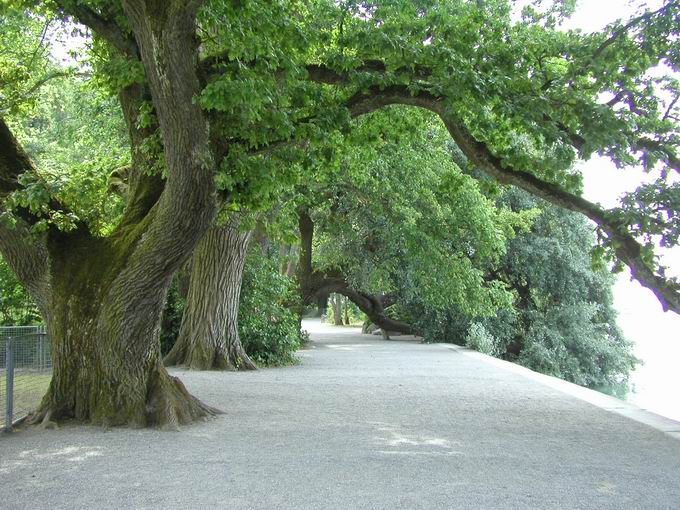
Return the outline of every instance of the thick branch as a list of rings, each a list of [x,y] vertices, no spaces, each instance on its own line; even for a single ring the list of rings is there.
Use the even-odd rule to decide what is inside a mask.
[[[164,142],[164,152],[167,165],[167,177],[163,193],[151,212],[149,225],[135,250],[130,263],[130,272],[144,281],[173,273],[189,255],[195,245],[212,223],[216,212],[216,196],[213,178],[215,163],[210,150],[208,124],[199,106],[193,100],[201,92],[197,75],[198,49],[195,35],[196,25],[195,12],[197,2],[187,5],[181,1],[151,2],[129,0],[122,3],[134,32],[141,54]]]
[[[307,210],[301,207],[298,212],[298,219],[301,245],[299,263],[299,271],[308,275],[313,272],[312,261],[312,247],[314,231],[314,224]]]
[[[0,251],[21,282],[26,288],[40,308],[45,313],[48,296],[49,283],[48,276],[48,261],[46,245],[44,236],[38,238],[32,236],[26,224],[19,218],[15,227],[10,227],[0,218]],[[23,173],[35,170],[29,157],[11,132],[4,119],[0,118],[0,216],[4,210],[1,202],[7,194],[20,188],[16,178]]]
[[[23,173],[34,170],[31,160],[14,136],[3,118],[0,117],[0,197],[19,189],[18,178]]]
[[[680,289],[678,285],[654,273],[646,264],[642,257],[642,245],[627,231],[626,227],[613,218],[599,206],[582,198],[567,192],[528,173],[512,169],[496,156],[482,143],[475,140],[462,125],[456,123],[444,113],[440,114],[451,136],[470,161],[500,182],[516,186],[558,206],[583,214],[600,226],[612,241],[617,257],[629,267],[633,278],[652,291],[660,302],[664,310],[671,310],[680,314]]]
[[[142,104],[146,101],[150,100],[151,96],[147,86],[139,84],[133,84],[122,89],[118,95],[123,115],[128,131],[132,154],[132,167],[127,178],[127,184],[128,190],[125,210],[120,226],[124,228],[130,225],[135,225],[145,217],[156,203],[160,197],[164,187],[164,181],[161,176],[153,173],[152,169],[159,155],[142,149],[143,143],[155,134],[158,127],[156,123],[143,128],[138,125],[138,117]]]
[[[386,315],[381,300],[374,296],[354,290],[348,284],[342,272],[325,272],[315,271],[312,266],[312,252],[314,225],[310,216],[305,209],[298,210],[301,245],[297,274],[303,303],[306,306],[313,302],[318,295],[327,295],[332,292],[338,293],[347,296],[363,312],[368,316],[371,321],[387,332],[398,332],[408,334],[414,333],[410,324],[392,319]]]
[[[374,95],[383,96],[389,96],[391,92],[395,92],[399,95],[412,95],[405,86],[400,85],[381,89],[374,86],[365,91],[358,91],[349,101],[350,110],[354,116],[372,111],[369,98]],[[661,159],[674,171],[680,172],[680,158],[671,146],[666,146],[660,142],[646,137],[639,137],[631,141],[631,149],[638,151],[653,151],[661,155]],[[323,65],[313,64],[306,67],[310,81],[332,85],[351,85],[351,80],[345,75]],[[561,131],[568,142],[580,153],[586,144],[586,140],[580,135],[572,131],[562,123],[545,114],[544,121],[551,124]],[[384,74],[385,70],[385,65],[377,61],[369,61],[363,66],[358,67],[355,71],[372,72]],[[422,66],[416,66],[414,70],[407,69],[403,70],[413,79],[418,80],[432,75],[432,70]],[[412,96],[416,98],[427,98],[431,100],[440,100],[444,98],[432,96],[426,90],[422,90]],[[428,84],[423,82],[415,82],[425,89]],[[366,110],[362,111],[362,105]],[[350,106],[354,105],[354,109]]]
[[[633,278],[652,291],[660,302],[664,310],[671,310],[680,314],[680,289],[678,285],[656,274],[647,265],[642,257],[643,249],[639,242],[628,232],[626,228],[598,205],[565,191],[553,184],[544,181],[530,173],[512,168],[500,158],[493,154],[485,144],[476,140],[461,123],[456,121],[446,108],[443,99],[427,91],[411,92],[406,86],[395,85],[381,89],[374,86],[365,91],[358,92],[348,101],[348,108],[353,117],[368,113],[385,106],[396,104],[416,106],[427,109],[437,114],[442,120],[453,139],[470,161],[499,182],[516,186],[560,207],[584,214],[602,228],[614,245],[617,257],[630,267]]]
[[[378,325],[385,333],[396,332],[407,334],[413,334],[413,329],[411,325],[405,322],[396,320],[391,318],[386,315],[380,298],[363,293],[357,292],[345,285],[334,291],[346,296],[363,312],[364,312],[373,323]]]
[[[4,227],[0,219],[0,252],[12,270],[38,306],[43,317],[47,317],[49,294],[49,272],[48,255],[45,236],[33,236],[24,223],[20,221],[14,228]]]
[[[123,54],[129,57],[139,58],[139,52],[133,36],[125,33],[116,22],[115,20],[107,18],[80,2],[73,2],[61,0],[56,0],[56,3],[66,14],[74,16],[78,21],[92,30]]]
[[[154,125],[143,128],[138,127],[137,119],[142,103],[151,99],[151,95],[147,85],[133,84],[125,87],[118,93],[124,120],[127,126],[131,147],[133,164],[128,179],[128,192],[126,209],[120,227],[133,225],[142,220],[158,200],[163,189],[163,181],[160,176],[154,175],[149,171],[154,162],[150,159],[158,156],[140,150],[143,141],[153,135],[158,126]],[[81,3],[59,0],[55,2],[63,12],[76,18],[79,22],[88,27],[123,55],[134,60],[140,60],[140,52],[133,34],[125,31],[112,16],[108,17]]]

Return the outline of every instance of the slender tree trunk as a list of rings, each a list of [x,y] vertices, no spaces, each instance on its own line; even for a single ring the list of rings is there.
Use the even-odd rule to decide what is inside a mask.
[[[256,365],[247,355],[241,343],[238,330],[238,316],[242,279],[246,255],[251,233],[239,231],[237,219],[226,226],[212,228],[198,245],[192,259],[192,269],[186,305],[177,341],[165,359],[166,365],[183,365],[195,370],[224,369],[255,369]]]
[[[279,247],[279,255],[280,267],[279,271],[281,275],[286,274],[288,265],[288,261],[291,247],[288,245],[282,243]]]
[[[297,266],[298,250],[297,246],[291,246],[289,254],[289,258],[285,273],[288,277],[292,278],[295,277]]]
[[[329,298],[328,294],[321,293],[316,296],[315,300],[315,304],[317,308],[316,312],[316,316],[319,317],[323,316],[326,312],[328,304]]]
[[[335,294],[332,303],[333,303],[334,323],[337,326],[343,326],[342,313],[342,306],[341,297],[339,294]]]

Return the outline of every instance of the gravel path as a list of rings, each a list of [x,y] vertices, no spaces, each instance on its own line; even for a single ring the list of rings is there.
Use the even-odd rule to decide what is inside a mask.
[[[581,508],[585,509],[680,508],[680,442],[657,430],[594,406],[509,369],[444,345],[424,345],[407,340],[386,341],[348,329],[311,324],[313,342],[301,353],[302,365],[247,373],[178,372],[191,392],[227,413],[223,416],[173,432],[69,426],[56,431],[29,429],[0,437],[0,509],[46,508],[135,508],[324,509]]]

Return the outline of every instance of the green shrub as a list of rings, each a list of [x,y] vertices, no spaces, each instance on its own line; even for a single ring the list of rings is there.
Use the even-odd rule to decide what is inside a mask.
[[[11,325],[18,326],[33,325],[43,323],[37,308],[29,295],[25,290],[2,257],[0,257],[0,326],[7,326]]]
[[[255,246],[250,252],[245,266],[239,316],[239,329],[241,340],[246,351],[257,363],[267,366],[296,363],[297,359],[293,353],[302,346],[298,315],[294,312],[294,306],[297,302],[298,296],[295,285],[290,278],[279,273],[277,262],[264,256],[259,246]]]
[[[175,276],[169,290],[167,299],[162,318],[160,338],[162,356],[165,355],[170,351],[178,336],[185,304],[185,301],[180,294],[176,276]]]
[[[482,353],[492,356],[498,356],[499,352],[494,338],[486,329],[483,325],[477,322],[475,322],[470,325],[466,339],[466,346]]]

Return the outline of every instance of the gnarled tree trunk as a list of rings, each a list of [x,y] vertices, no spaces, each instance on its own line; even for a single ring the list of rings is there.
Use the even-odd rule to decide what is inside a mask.
[[[33,219],[28,211],[21,210],[16,228],[0,225],[0,250],[36,302],[46,323],[52,346],[53,376],[48,390],[33,418],[33,422],[72,419],[102,425],[157,425],[172,428],[216,412],[190,395],[179,381],[169,375],[161,364],[158,339],[160,313],[172,272],[172,265],[167,269],[144,263],[134,254],[145,247],[139,238],[152,223],[153,214],[133,228],[121,228],[113,238],[105,239],[93,237],[81,223],[74,231],[66,233],[51,228],[47,235],[36,237],[29,233],[28,227]],[[0,186],[0,196],[11,189],[18,174],[35,171],[31,162],[4,122],[0,119]],[[128,218],[139,213],[128,208]],[[182,255],[175,250],[168,259]]]
[[[54,372],[49,389],[34,419],[60,420],[72,418],[98,425],[160,426],[170,429],[216,411],[190,395],[178,379],[170,376],[161,363],[159,337],[160,316],[170,278],[159,275],[155,286],[139,289],[134,278],[121,278],[117,271],[120,266],[120,254],[105,240],[70,235],[50,245],[54,252],[47,326],[51,341]],[[60,245],[66,242],[76,249],[60,251]]]
[[[48,286],[37,294],[52,345],[53,377],[47,392],[35,414],[31,418],[33,422],[74,419],[97,425],[159,426],[172,429],[218,411],[191,396],[180,381],[167,373],[161,362],[159,338],[160,316],[172,274],[147,265],[127,264],[134,247],[121,238],[105,239],[92,237],[87,231],[79,229],[69,234],[51,230],[47,244],[49,265]]]
[[[130,132],[133,166],[127,208],[121,222],[112,235],[104,239],[91,234],[82,222],[72,232],[61,232],[51,225],[47,234],[37,238],[28,234],[30,226],[41,220],[28,210],[18,210],[16,229],[0,221],[0,250],[40,307],[52,342],[54,374],[48,390],[33,420],[75,419],[93,424],[173,427],[216,412],[190,395],[178,379],[169,376],[161,361],[159,339],[161,311],[173,273],[179,268],[214,221],[216,210],[216,192],[213,177],[216,168],[207,121],[194,99],[200,91],[195,16],[200,3],[171,0],[164,2],[123,0],[128,25],[122,30],[115,19],[105,17],[80,4],[66,4],[78,18],[130,59],[142,58],[149,87],[133,84],[121,93],[122,110]],[[18,177],[24,173],[37,173],[32,163],[0,117],[0,198],[21,187]],[[138,145],[156,129],[140,129],[136,121],[141,102],[152,99],[162,137],[167,170],[165,183],[148,175],[149,164]],[[69,212],[53,198],[49,205],[53,209]]]
[[[183,316],[178,338],[172,349],[165,358],[166,365],[183,365],[191,369],[203,370],[216,369],[257,369],[256,365],[248,356],[242,346],[238,330],[238,316],[242,278],[251,232],[241,232],[238,227],[239,221],[235,216],[226,226],[211,228],[196,248],[192,261],[192,268],[186,307]]]

